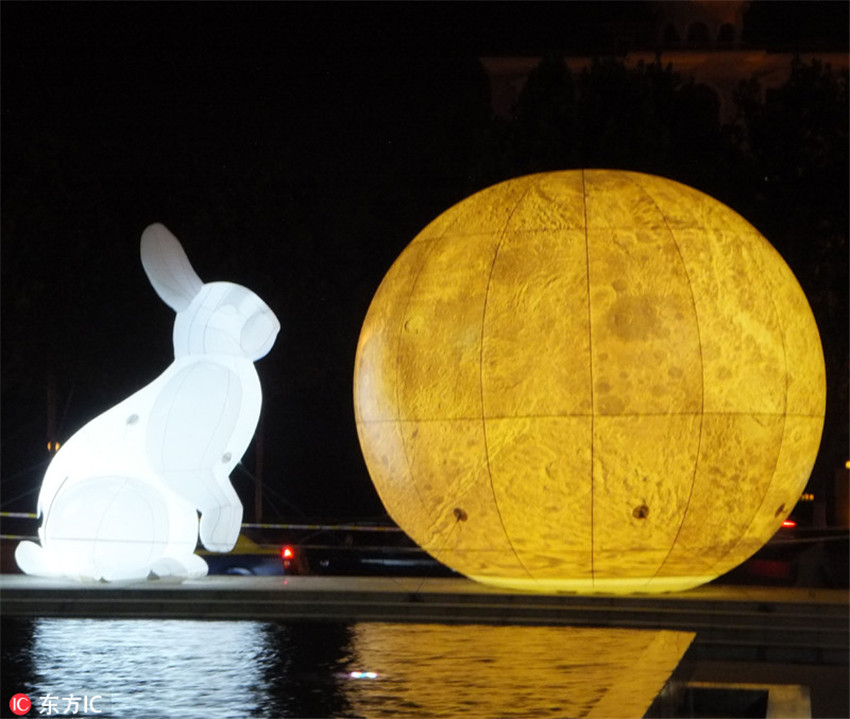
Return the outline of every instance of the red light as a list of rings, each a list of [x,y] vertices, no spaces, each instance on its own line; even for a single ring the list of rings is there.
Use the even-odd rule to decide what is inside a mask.
[[[282,548],[281,555],[283,559],[292,559],[294,556],[294,552],[292,548],[288,546]]]
[[[797,522],[791,519],[787,519],[783,521],[782,526],[784,528],[793,528],[797,526]]]

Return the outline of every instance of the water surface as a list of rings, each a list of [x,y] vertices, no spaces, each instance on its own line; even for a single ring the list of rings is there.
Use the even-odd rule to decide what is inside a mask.
[[[84,715],[82,697],[95,698],[102,717],[161,719],[192,716],[225,719],[247,717],[393,717],[537,717],[641,716],[675,667],[691,636],[665,632],[589,628],[419,624],[223,621],[9,618],[3,620],[3,716],[9,716],[8,698],[21,691],[34,702],[30,715],[38,716],[47,698],[55,699],[53,716],[70,715],[75,706],[66,700],[78,697],[77,716]]]

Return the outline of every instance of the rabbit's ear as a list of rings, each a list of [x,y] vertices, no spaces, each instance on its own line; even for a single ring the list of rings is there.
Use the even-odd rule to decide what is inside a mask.
[[[191,266],[185,252],[180,243],[169,230],[158,222],[145,228],[141,238],[141,260],[145,271],[153,287],[162,300],[177,312],[186,309],[202,287],[203,283]]]

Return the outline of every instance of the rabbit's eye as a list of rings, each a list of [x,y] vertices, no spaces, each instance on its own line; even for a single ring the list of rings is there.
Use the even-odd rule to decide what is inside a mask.
[[[279,329],[279,325],[274,317],[261,313],[253,315],[246,323],[241,333],[241,344],[244,350],[251,356],[258,359],[266,354],[269,350]]]

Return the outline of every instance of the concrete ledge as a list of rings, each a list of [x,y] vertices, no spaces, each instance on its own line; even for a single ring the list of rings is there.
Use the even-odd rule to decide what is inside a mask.
[[[449,579],[305,576],[281,577],[213,577],[177,584],[155,581],[124,586],[101,584],[87,585],[15,575],[0,576],[0,615],[9,616],[190,618],[286,621],[373,621],[555,625],[659,629],[697,632],[693,651],[701,658],[721,657],[748,660],[848,664],[850,624],[848,617],[848,591],[718,586],[711,585],[675,595],[589,596],[523,593],[484,586],[463,578]]]

